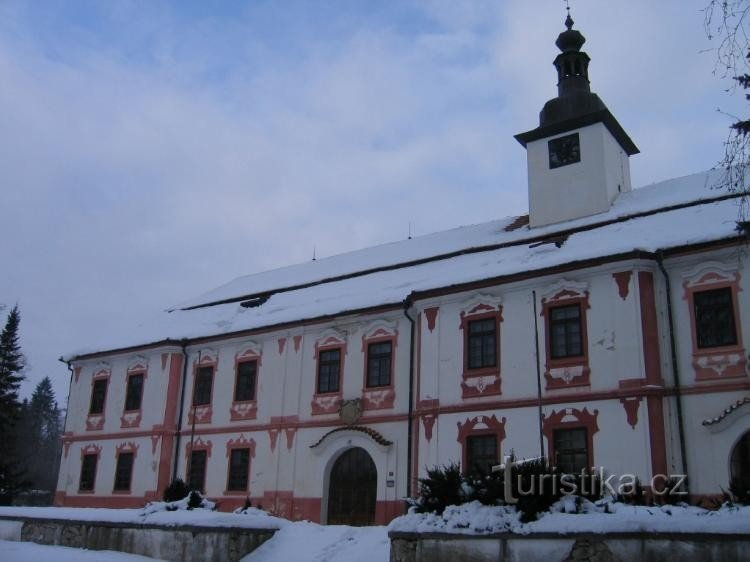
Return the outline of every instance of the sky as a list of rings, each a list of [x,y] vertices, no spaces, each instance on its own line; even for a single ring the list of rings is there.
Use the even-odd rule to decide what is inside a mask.
[[[61,405],[67,398],[69,374],[58,358],[102,335],[132,334],[140,319],[243,275],[385,242],[523,213],[527,211],[526,154],[513,135],[536,127],[543,103],[556,95],[555,40],[566,17],[563,0],[284,0],[222,1],[48,0],[44,2],[0,0],[0,305],[0,322],[15,303],[21,308],[21,345],[28,361],[21,395],[28,396],[42,377],[49,376]],[[586,36],[591,84],[642,151],[630,160],[634,187],[709,169],[719,161],[731,117],[746,110],[740,92],[726,92],[731,82],[714,74],[715,44],[705,36],[702,11],[707,0],[573,1],[571,7],[576,26]]]

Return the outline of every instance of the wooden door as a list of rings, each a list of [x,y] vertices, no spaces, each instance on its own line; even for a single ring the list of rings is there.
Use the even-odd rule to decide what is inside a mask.
[[[346,450],[336,461],[331,470],[329,482],[327,523],[363,526],[374,524],[375,516],[377,477],[377,470],[371,457],[364,449],[357,447]]]

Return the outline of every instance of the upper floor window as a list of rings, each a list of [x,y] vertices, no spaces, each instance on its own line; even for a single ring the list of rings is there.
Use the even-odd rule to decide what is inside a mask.
[[[554,430],[554,441],[555,463],[558,469],[561,473],[574,474],[580,474],[582,470],[588,468],[589,464],[588,433],[586,428],[568,428]]]
[[[495,317],[468,321],[468,369],[475,369],[488,368],[497,366],[497,322]]]
[[[716,289],[694,292],[693,298],[695,317],[696,339],[698,348],[708,348],[735,345],[738,343],[734,314],[734,308],[732,300],[732,291],[730,286]]]
[[[488,434],[486,435],[472,435],[467,437],[466,444],[467,449],[466,454],[467,466],[465,470],[468,473],[474,473],[487,475],[491,473],[493,467],[499,463],[497,440],[496,434]]]
[[[249,472],[250,448],[231,449],[228,480],[227,490],[231,491],[243,491],[247,490]]]
[[[93,491],[94,489],[96,470],[98,459],[98,454],[83,454],[79,484],[79,491]]]
[[[137,374],[133,374],[129,376],[127,382],[125,406],[125,411],[135,411],[141,409],[142,398],[143,390],[144,376],[141,372]]]
[[[392,346],[391,340],[382,342],[370,343],[368,347],[367,376],[367,387],[372,387],[389,386],[391,382]]]
[[[205,487],[205,481],[207,458],[207,450],[203,449],[191,451],[188,473],[188,484],[191,489],[197,490],[203,492]]]
[[[318,354],[318,369],[317,394],[328,393],[334,393],[340,390],[341,349],[335,349],[321,350]]]
[[[134,459],[134,453],[130,452],[122,452],[118,454],[115,474],[114,491],[129,491],[131,484],[132,474]]]
[[[106,397],[108,379],[103,378],[101,379],[95,379],[93,382],[89,413],[92,414],[103,414]]]
[[[254,360],[250,361],[243,361],[237,364],[237,368],[234,395],[234,401],[248,401],[255,400],[256,390],[257,361]],[[209,400],[210,403],[210,395]]]
[[[199,368],[196,374],[194,386],[193,402],[193,406],[209,405],[211,403],[211,399],[213,376],[214,369],[213,366],[205,366]]]
[[[551,359],[557,359],[582,356],[583,352],[581,309],[580,304],[574,304],[549,308],[549,323],[550,347]]]

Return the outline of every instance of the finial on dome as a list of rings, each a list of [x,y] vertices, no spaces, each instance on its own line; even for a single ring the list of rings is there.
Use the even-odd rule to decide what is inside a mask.
[[[571,30],[574,23],[574,21],[571,17],[569,11],[569,6],[568,9],[568,13],[565,21],[565,25],[568,30]]]

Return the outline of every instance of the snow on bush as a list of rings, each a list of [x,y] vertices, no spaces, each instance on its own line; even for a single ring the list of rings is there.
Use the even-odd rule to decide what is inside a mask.
[[[476,501],[459,505],[448,506],[441,515],[433,513],[418,513],[412,508],[409,513],[394,520],[388,527],[388,531],[432,533],[484,534],[509,532],[519,534],[542,533],[604,533],[615,532],[714,533],[750,533],[750,507],[725,504],[716,511],[687,505],[675,506],[669,505],[653,507],[628,505],[610,500],[592,502],[576,496],[566,496],[552,505],[549,511],[540,513],[537,521],[522,523],[520,514],[514,506],[488,506]]]

